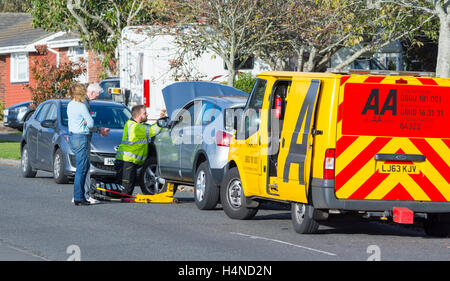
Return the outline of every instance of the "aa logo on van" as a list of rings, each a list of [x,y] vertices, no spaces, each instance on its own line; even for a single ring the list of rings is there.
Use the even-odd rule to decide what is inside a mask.
[[[382,121],[381,116],[384,115],[387,111],[391,111],[392,116],[397,116],[397,89],[390,90],[386,98],[383,103],[382,107],[380,109],[380,98],[379,89],[372,89],[364,107],[361,115],[367,115],[369,111],[373,111],[374,118],[373,121],[377,122]]]

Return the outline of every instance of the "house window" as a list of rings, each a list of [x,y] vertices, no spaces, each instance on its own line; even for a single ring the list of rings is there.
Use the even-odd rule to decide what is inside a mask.
[[[28,82],[29,80],[29,69],[28,54],[26,53],[14,53],[12,54],[11,55],[11,69],[10,82],[13,83],[19,83]]]
[[[88,77],[87,73],[88,69],[88,54],[87,50],[83,47],[70,47],[68,51],[68,56],[70,61],[77,63],[77,62],[84,61],[84,62],[86,66],[86,72],[78,77],[77,78],[76,80],[81,83],[87,83],[88,81]]]

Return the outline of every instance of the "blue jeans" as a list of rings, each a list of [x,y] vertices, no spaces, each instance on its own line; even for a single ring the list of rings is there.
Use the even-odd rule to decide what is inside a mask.
[[[81,134],[69,134],[69,145],[71,149],[74,153],[76,158],[76,171],[74,181],[74,201],[81,201],[86,200],[85,195],[85,190],[84,186],[87,174],[89,170],[90,166],[89,156],[90,150],[90,142],[89,135]]]

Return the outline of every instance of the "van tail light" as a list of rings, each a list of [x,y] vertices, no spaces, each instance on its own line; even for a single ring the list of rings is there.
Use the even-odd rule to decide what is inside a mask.
[[[324,168],[323,175],[324,173],[324,179],[335,179],[335,149],[327,149],[325,153]]]
[[[230,145],[230,141],[232,136],[233,135],[226,132],[219,130],[216,133],[216,144],[219,146],[229,147]]]

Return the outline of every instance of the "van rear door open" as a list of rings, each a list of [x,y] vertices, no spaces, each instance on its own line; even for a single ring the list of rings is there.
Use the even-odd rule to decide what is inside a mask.
[[[316,107],[322,81],[317,79],[294,78],[292,82],[291,90],[287,97],[287,104],[293,104],[286,107],[285,119],[281,133],[281,138],[279,146],[278,166],[278,186],[280,198],[284,200],[289,199],[298,202],[308,202],[307,195],[307,186],[309,186],[311,165],[312,131],[312,127],[314,122]]]
[[[450,107],[450,80],[413,77],[383,76],[342,76],[339,99],[336,149],[335,194],[338,199],[406,200],[411,201],[450,201],[450,195]]]

